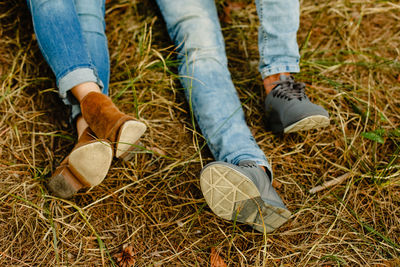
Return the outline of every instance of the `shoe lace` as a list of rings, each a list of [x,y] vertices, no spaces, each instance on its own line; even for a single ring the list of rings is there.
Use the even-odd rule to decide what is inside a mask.
[[[293,77],[294,76],[289,76],[287,80],[282,80],[272,83],[277,85],[272,89],[272,93],[274,97],[283,98],[290,100],[296,98],[301,101],[301,100],[306,98],[307,97],[305,93],[305,84],[301,82],[296,82]]]
[[[257,164],[255,162],[248,160],[250,161],[245,161],[245,160],[241,162],[240,162],[239,166],[241,167],[248,168],[257,168]]]

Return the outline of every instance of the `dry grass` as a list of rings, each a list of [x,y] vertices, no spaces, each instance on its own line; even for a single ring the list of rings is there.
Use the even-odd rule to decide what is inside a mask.
[[[215,216],[206,205],[199,188],[198,176],[202,166],[212,159],[200,135],[193,126],[189,110],[177,78],[174,51],[154,2],[114,0],[107,8],[108,35],[112,62],[111,95],[120,108],[143,119],[150,128],[142,139],[147,150],[136,155],[130,163],[115,161],[104,183],[67,201],[50,196],[45,185],[52,171],[72,147],[75,136],[67,121],[66,110],[57,97],[53,75],[42,58],[33,35],[29,16],[24,1],[0,1],[0,266],[86,266],[113,265],[112,255],[120,251],[123,244],[132,244],[137,266],[209,266],[210,249],[214,246],[230,266],[399,266],[400,244],[400,83],[397,79],[400,73],[400,6],[393,1],[351,0],[324,1],[302,0],[302,22],[298,38],[302,48],[302,73],[296,77],[309,84],[308,95],[330,111],[332,124],[324,130],[275,137],[263,129],[261,82],[257,69],[257,18],[254,4],[250,0],[244,9],[234,12],[231,23],[224,23],[223,28],[233,78],[241,96],[249,123],[259,144],[272,162],[280,193],[294,215],[290,221],[274,233],[264,236],[243,225],[234,225]],[[312,195],[310,189],[344,174],[349,174],[345,182]]]

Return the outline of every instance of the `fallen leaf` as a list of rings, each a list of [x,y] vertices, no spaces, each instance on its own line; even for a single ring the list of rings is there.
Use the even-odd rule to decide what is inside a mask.
[[[397,78],[397,81],[400,82],[400,73]]]
[[[132,267],[134,266],[136,261],[134,255],[135,257],[135,253],[133,252],[133,248],[131,245],[125,244],[124,244],[121,252],[114,255],[115,258],[117,262],[117,265],[121,267]]]
[[[275,179],[272,181],[272,186],[277,189],[280,189],[282,187],[282,183],[281,183]]]
[[[223,9],[223,13],[224,12],[222,20],[226,23],[232,23],[231,12],[232,11],[237,11],[245,7],[245,5],[244,3],[240,3],[236,2],[226,1],[226,3]]]
[[[221,256],[220,256],[218,251],[213,247],[211,249],[211,253],[210,257],[211,267],[227,267],[226,263],[224,261]]]

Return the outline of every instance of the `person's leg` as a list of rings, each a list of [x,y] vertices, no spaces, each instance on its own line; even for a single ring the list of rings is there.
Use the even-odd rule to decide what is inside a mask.
[[[86,92],[88,87],[93,91],[100,93],[103,86],[96,69],[92,62],[91,56],[86,45],[73,0],[27,0],[32,16],[33,24],[41,52],[55,74],[60,95],[65,104],[72,106],[72,118],[77,121],[78,141],[71,153],[66,157],[56,169],[49,181],[49,188],[58,196],[66,198],[70,197],[78,190],[83,187],[94,186],[98,184],[105,178],[111,163],[113,151],[111,146],[106,140],[98,141],[94,138],[94,133],[90,131],[86,122],[79,116],[80,112],[79,103],[70,90],[81,93]],[[97,6],[101,11],[101,5]]]
[[[104,19],[105,11],[105,0],[74,0],[75,5],[82,31],[93,66],[94,65],[98,75],[103,84],[102,93],[108,95],[110,68],[108,46],[107,39],[105,33],[105,23]],[[77,98],[79,103],[90,91],[98,92],[97,85],[92,83],[85,83],[74,87],[71,91],[73,95]],[[82,116],[78,116],[76,120],[76,127],[79,137],[84,130],[89,126]]]
[[[97,72],[98,76],[102,82],[103,87],[102,92],[103,94],[108,95],[110,68],[109,55],[107,39],[105,32],[105,27],[106,27],[104,18],[105,14],[105,0],[74,0],[76,10],[81,27],[84,40],[91,59],[91,61]]]
[[[238,214],[238,221],[249,224],[258,230],[270,232],[285,222],[290,214],[271,185],[272,172],[264,153],[258,146],[245,122],[243,110],[228,69],[223,38],[215,5],[214,0],[156,0],[166,21],[169,34],[177,46],[180,80],[184,87],[187,98],[202,132],[212,153],[217,161],[205,166],[200,175],[201,188],[207,202],[213,211],[222,218],[235,220]],[[261,169],[257,165],[265,167],[269,175]]]
[[[92,92],[96,93],[100,93],[100,89],[98,85],[96,83],[90,82],[84,82],[72,88],[71,91],[72,94],[78,102],[79,103],[83,100],[85,96]],[[76,117],[76,128],[78,136],[79,138],[85,129],[89,127],[88,123],[86,121],[80,113],[80,106],[78,105],[77,104],[76,109],[75,114],[80,114],[72,117]],[[106,89],[105,90],[106,87],[103,88],[103,94]]]
[[[109,69],[107,46],[104,31],[104,20],[97,17],[104,15],[104,1],[86,1],[75,6],[74,0],[28,0],[28,5],[32,14],[33,23],[39,46],[46,60],[52,69],[56,77],[60,95],[65,104],[72,106],[72,119],[77,119],[77,125],[79,136],[77,144],[69,155],[54,172],[49,184],[53,192],[62,197],[69,197],[81,187],[92,186],[96,185],[104,179],[110,166],[113,155],[113,150],[109,142],[115,142],[116,156],[119,157],[128,151],[144,131],[145,125],[122,113],[118,110],[109,97],[101,93],[101,89],[108,88],[103,83],[108,83]],[[84,108],[87,112],[82,112],[83,118],[79,116]],[[81,10],[79,19],[77,10]],[[98,141],[95,136],[103,140]],[[92,44],[97,41],[100,44]],[[97,57],[94,61],[93,57]]]
[[[299,26],[299,0],[256,0],[258,14],[260,19],[259,36],[259,41],[260,63],[259,68],[263,81],[266,94],[265,106],[267,114],[267,127],[276,132],[285,132],[285,133],[324,127],[329,124],[329,115],[323,108],[310,102],[304,91],[305,87],[304,84],[296,82],[289,74],[300,72],[299,64],[300,56],[296,37]]]
[[[179,69],[180,79],[185,89],[186,95],[202,133],[206,140],[208,145],[216,160],[237,164],[242,160],[252,160],[270,170],[265,154],[260,149],[254,139],[246,123],[242,107],[228,69],[225,48],[214,0],[188,1],[178,0],[174,1],[162,0],[156,0],[166,21],[169,34],[177,46],[178,58],[180,62]]]
[[[104,0],[76,0],[77,6],[74,0],[28,0],[39,45],[43,54],[56,76],[60,95],[66,104],[72,105],[72,116],[74,120],[80,113],[98,138],[107,139],[115,144],[115,155],[125,159],[129,158],[129,152],[140,136],[144,133],[146,126],[142,123],[136,121],[131,117],[121,113],[108,97],[100,93],[100,89],[107,88],[103,81],[108,83],[109,69],[107,46],[104,31]]]
[[[101,88],[104,86],[98,75],[97,71],[92,61],[83,33],[73,0],[27,0],[32,16],[33,23],[37,39],[41,52],[56,76],[57,84],[60,96],[66,105],[72,105],[72,118],[75,119],[80,113],[79,104],[70,92],[71,89],[81,84],[88,83],[92,83],[96,84],[95,88],[99,93]]]
[[[259,69],[263,79],[271,75],[281,73],[295,73],[300,71],[299,64],[300,56],[297,41],[297,32],[299,25],[299,0],[256,0],[257,10],[260,22],[259,33],[259,44],[260,62]]]
[[[121,158],[128,160],[134,155],[130,152],[135,148],[135,144],[139,138],[144,132],[146,127],[143,123],[133,120],[133,118],[122,113],[112,103],[110,99],[101,95],[96,92],[95,84],[91,83],[76,86],[70,91],[81,104],[83,119],[78,118],[79,121],[85,120],[98,137],[106,138],[115,143],[115,156]],[[82,30],[92,61],[103,84],[102,94],[108,95],[109,72],[109,58],[105,33],[105,23],[104,19],[105,9],[105,0],[74,0]]]

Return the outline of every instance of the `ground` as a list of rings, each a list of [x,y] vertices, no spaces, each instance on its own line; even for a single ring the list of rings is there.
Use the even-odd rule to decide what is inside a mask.
[[[142,140],[144,149],[129,162],[115,160],[104,183],[67,200],[52,197],[45,185],[54,169],[72,148],[76,137],[73,128],[68,123],[68,111],[58,98],[54,77],[39,51],[25,1],[10,0],[0,2],[0,266],[113,266],[124,244],[132,249],[132,261],[138,266],[210,266],[210,250],[217,251],[227,266],[399,266],[400,244],[400,62],[400,6],[396,1],[350,0],[321,1],[301,0],[301,24],[298,36],[301,52],[301,73],[295,76],[307,84],[307,93],[313,101],[325,107],[331,115],[331,125],[324,129],[279,136],[266,131],[263,119],[263,103],[262,82],[258,73],[257,20],[255,4],[251,0],[217,1],[223,29],[232,76],[242,101],[248,123],[258,143],[272,164],[275,177],[274,184],[293,216],[287,223],[273,233],[264,235],[245,225],[223,220],[214,215],[206,204],[199,187],[199,172],[212,158],[194,121],[178,79],[175,52],[154,1],[112,0],[107,5],[106,17],[111,61],[111,97],[120,109],[141,119],[149,127]],[[338,178],[342,181],[312,194],[310,189]]]

